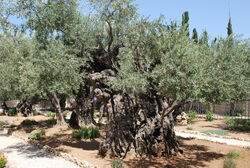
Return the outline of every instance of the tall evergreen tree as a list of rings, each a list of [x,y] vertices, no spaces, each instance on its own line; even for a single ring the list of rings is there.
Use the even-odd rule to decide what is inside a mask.
[[[187,36],[189,36],[189,15],[188,11],[185,11],[182,15],[182,26],[187,33]]]
[[[193,29],[192,40],[196,43],[198,43],[199,39],[198,41],[198,34],[196,28]]]
[[[231,17],[230,17],[228,22],[227,33],[228,37],[232,35],[233,33],[232,25],[231,21]]]

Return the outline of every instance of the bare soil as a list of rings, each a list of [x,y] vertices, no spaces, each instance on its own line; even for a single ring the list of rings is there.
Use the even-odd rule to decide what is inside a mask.
[[[199,132],[207,130],[226,130],[229,131],[229,137],[236,138],[238,138],[239,137],[250,141],[250,131],[238,131],[228,130],[227,127],[227,126],[223,120],[215,120],[211,122],[205,121],[205,119],[198,119],[191,124],[187,126],[182,126],[176,125],[175,128],[176,131],[187,131],[187,127],[191,127],[192,129],[192,131],[199,131]]]
[[[212,168],[222,168],[225,157],[228,153],[232,151],[236,151],[241,153],[241,157],[236,160],[237,164],[237,168],[249,168],[248,162],[250,159],[250,149],[231,146],[206,141],[202,140],[192,139],[186,139],[178,138],[185,153],[169,158],[136,158],[131,156],[124,160],[125,168],[159,168],[163,166],[170,168],[201,168],[205,167]],[[8,120],[13,122],[15,125],[19,125],[23,119],[32,119],[38,121],[40,125],[33,126],[29,128],[31,130],[23,129],[19,129],[13,133],[15,134],[19,134],[25,137],[28,137],[28,132],[34,129],[44,129],[46,133],[46,137],[39,142],[45,145],[48,145],[54,148],[67,152],[81,160],[81,159],[89,162],[101,168],[110,168],[110,166],[112,159],[106,158],[102,158],[98,156],[98,150],[99,144],[104,138],[100,138],[93,140],[77,140],[71,137],[72,129],[68,128],[63,128],[55,126],[51,127],[47,126],[45,121],[52,118],[41,116],[35,116],[26,118],[22,117],[14,117],[0,116],[0,121],[4,121]],[[224,126],[222,121],[217,120],[211,123],[202,121],[198,121],[194,124],[192,126],[194,130],[199,130],[216,129],[221,129],[221,126]],[[241,136],[241,134],[249,137],[250,133],[241,133],[235,135]],[[179,126],[175,129],[186,129],[186,127],[179,127]]]

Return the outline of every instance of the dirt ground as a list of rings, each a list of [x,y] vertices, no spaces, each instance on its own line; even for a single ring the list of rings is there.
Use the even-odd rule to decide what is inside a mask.
[[[148,159],[142,158],[128,158],[124,160],[125,168],[159,168],[165,166],[168,168],[201,168],[205,167],[212,168],[223,168],[223,161],[225,158],[226,154],[232,151],[236,151],[241,153],[241,157],[236,160],[237,164],[237,168],[249,168],[248,162],[250,159],[250,149],[231,146],[206,141],[202,140],[190,139],[185,139],[179,138],[181,146],[184,151],[183,155],[174,156],[170,158],[152,158]],[[101,168],[110,168],[111,159],[105,159],[98,157],[98,147],[103,138],[99,138],[94,140],[78,140],[71,138],[72,129],[68,128],[62,129],[58,127],[48,127],[44,125],[44,121],[50,119],[50,118],[42,116],[35,116],[31,117],[28,117],[28,119],[33,119],[39,122],[39,125],[32,127],[28,130],[20,129],[13,133],[18,134],[28,138],[28,133],[33,129],[39,128],[43,128],[46,133],[46,137],[40,141],[42,144],[50,146],[69,153],[81,160],[81,159],[89,162]],[[16,126],[20,124],[22,120],[27,119],[23,117],[12,117],[0,116],[0,121],[13,121]],[[214,121],[213,125],[216,127],[221,128],[220,126],[221,122]],[[212,128],[206,128],[204,124],[204,130]],[[178,129],[182,127],[176,128]]]
[[[207,130],[225,130],[229,131],[229,137],[233,137],[237,138],[239,137],[250,141],[250,131],[243,131],[245,132],[240,131],[236,131],[228,130],[226,129],[227,125],[225,124],[223,120],[215,120],[211,122],[204,121],[206,120],[204,119],[199,119],[195,121],[192,124],[188,125],[188,127],[191,127],[192,129],[192,131],[199,131],[199,132]],[[187,131],[187,126],[183,126],[181,126],[177,125],[176,127],[175,125],[175,130],[180,131],[180,130]]]

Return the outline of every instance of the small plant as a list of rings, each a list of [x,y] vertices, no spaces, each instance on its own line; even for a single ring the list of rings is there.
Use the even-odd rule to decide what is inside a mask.
[[[2,154],[0,154],[0,168],[5,168],[7,163],[7,159],[6,156],[5,156]]]
[[[213,115],[214,113],[211,111],[207,111],[206,114],[205,118],[207,122],[208,121],[210,122],[214,120]]]
[[[67,110],[66,109],[63,113],[64,117],[65,117],[72,111]]]
[[[56,125],[57,123],[57,121],[55,120],[46,120],[46,124],[50,126]]]
[[[232,159],[237,159],[241,157],[241,154],[239,152],[231,151],[233,152],[229,152],[227,155],[227,158]]]
[[[189,124],[193,122],[193,121],[197,119],[197,112],[193,111],[189,111],[188,114],[188,122]]]
[[[72,136],[73,138],[82,139],[80,138],[88,139],[92,139],[100,137],[100,133],[98,129],[99,128],[92,127],[88,127],[90,128],[84,128],[77,130],[76,130],[72,132]]]
[[[243,116],[244,114],[244,110],[240,109],[236,109],[234,110],[229,112],[229,115],[232,116]]]
[[[202,131],[202,133],[207,134],[212,134],[222,136],[228,136],[229,134],[229,132],[224,130],[204,130],[206,131]]]
[[[226,157],[224,161],[223,168],[236,168],[236,164],[234,160],[230,158],[228,158]]]
[[[54,118],[55,117],[55,113],[54,113],[50,111],[46,111],[45,113],[44,111],[45,116]]]
[[[9,125],[9,123],[4,121],[0,121],[0,126]]]
[[[33,130],[30,134],[28,138],[32,140],[38,140],[42,139],[45,134],[44,131],[40,130]]]
[[[16,116],[17,114],[16,109],[15,108],[11,108],[7,111],[7,115],[10,116]]]
[[[121,159],[115,159],[117,160],[113,160],[111,164],[111,168],[123,168],[123,160]]]
[[[23,120],[21,123],[22,126],[29,126],[36,125],[39,123],[37,121],[33,120],[25,119],[27,120]]]
[[[188,125],[186,129],[189,130],[193,130],[193,128],[189,126]]]

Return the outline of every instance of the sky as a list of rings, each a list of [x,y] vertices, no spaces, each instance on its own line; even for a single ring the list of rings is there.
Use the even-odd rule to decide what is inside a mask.
[[[242,39],[250,39],[250,0],[134,0],[138,5],[138,12],[142,15],[150,17],[150,19],[157,19],[161,14],[164,15],[167,21],[176,21],[181,23],[182,13],[188,10],[190,19],[190,33],[195,27],[200,35],[204,29],[209,33],[210,40],[216,37],[226,37],[227,33],[227,26],[229,18],[229,7],[230,5],[230,10],[234,34],[240,35]],[[10,19],[15,22],[19,21],[14,17]]]
[[[230,5],[231,16],[233,28],[233,32],[237,35],[241,35],[244,40],[250,38],[250,0],[229,0],[211,0],[135,0],[138,5],[139,13],[150,17],[150,19],[154,19],[159,17],[162,13],[166,17],[167,21],[177,21],[181,23],[182,13],[188,10],[190,19],[190,31],[195,27],[200,34],[204,30],[208,31],[210,38],[219,37],[225,37],[227,34],[227,27],[229,16],[229,7]]]

